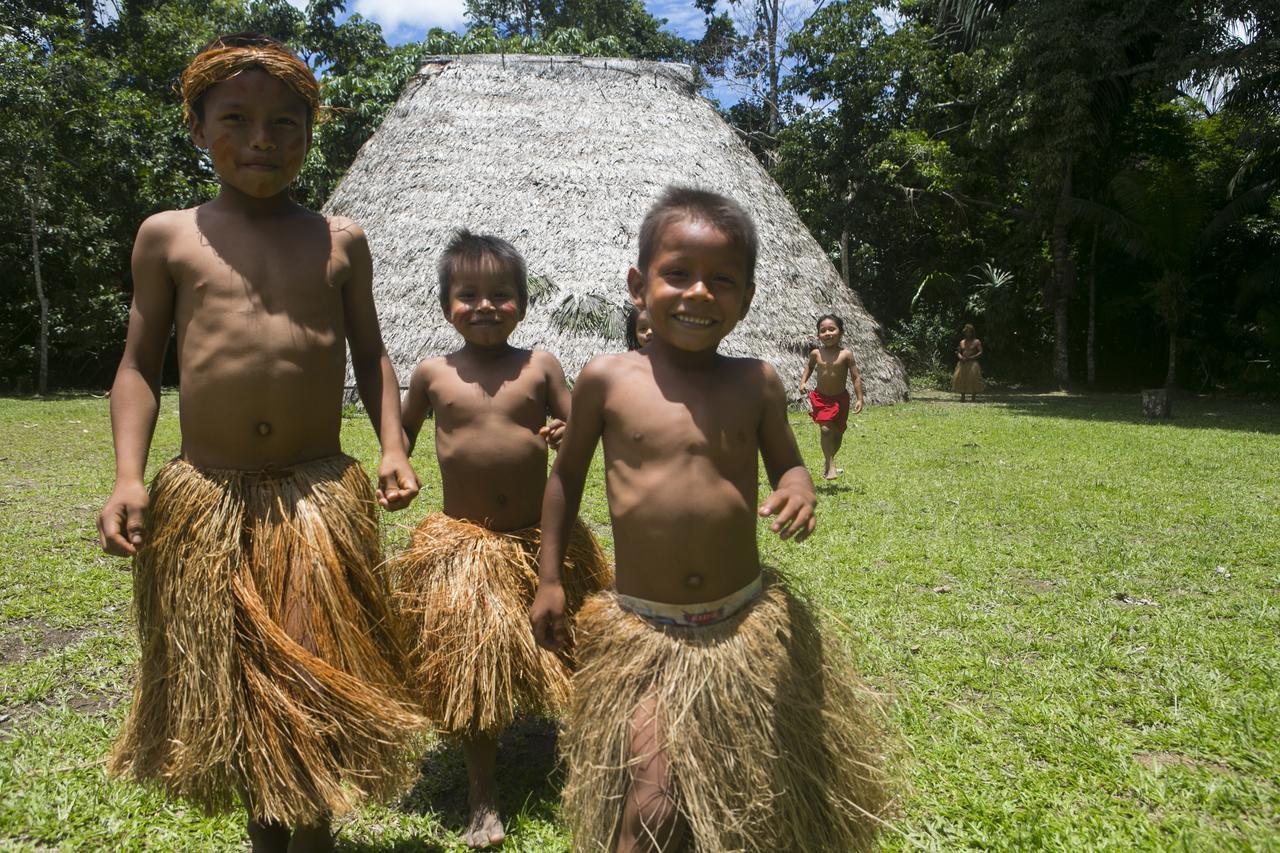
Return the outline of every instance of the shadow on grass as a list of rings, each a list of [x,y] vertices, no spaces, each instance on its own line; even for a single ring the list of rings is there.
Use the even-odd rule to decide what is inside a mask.
[[[557,731],[554,722],[545,718],[523,717],[516,720],[501,736],[497,758],[499,805],[504,821],[509,825],[513,816],[519,814],[550,822],[556,818],[563,781],[563,772],[557,761],[556,741]],[[423,759],[418,780],[399,805],[402,810],[412,814],[432,815],[447,829],[460,832],[466,829],[469,816],[467,797],[468,782],[464,756],[460,744],[443,739]]]
[[[818,479],[815,484],[815,490],[817,494],[831,496],[842,493],[847,493],[853,491],[852,487],[838,483],[837,481],[829,481]]]
[[[1280,434],[1280,399],[1230,399],[1174,393],[1171,403],[1172,417],[1164,420],[1148,418],[1141,413],[1140,393],[1075,394],[1071,393],[1013,393],[996,391],[981,395],[976,403],[959,401],[958,395],[942,392],[932,392],[915,395],[917,400],[963,408],[976,405],[995,405],[1026,416],[1125,423],[1141,426],[1161,426],[1192,429],[1215,429]]]

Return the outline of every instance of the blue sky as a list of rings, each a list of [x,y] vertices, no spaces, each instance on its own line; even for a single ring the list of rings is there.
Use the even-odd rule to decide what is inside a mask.
[[[380,23],[387,41],[393,44],[421,40],[431,28],[436,26],[457,31],[465,29],[465,0],[348,0],[346,9]],[[702,33],[703,14],[694,7],[692,0],[646,0],[645,6],[655,17],[668,19],[667,29],[686,37],[700,37]],[[305,9],[307,0],[289,0],[296,8]]]

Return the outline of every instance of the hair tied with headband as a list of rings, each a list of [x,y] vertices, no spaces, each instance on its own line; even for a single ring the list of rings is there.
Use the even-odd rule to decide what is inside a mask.
[[[306,103],[311,124],[324,121],[329,111],[321,106],[319,84],[310,68],[281,42],[269,36],[258,34],[241,33],[217,37],[199,52],[182,74],[180,84],[185,120],[189,125],[195,120],[202,120],[202,99],[210,87],[236,76],[246,70],[259,69],[278,79]]]

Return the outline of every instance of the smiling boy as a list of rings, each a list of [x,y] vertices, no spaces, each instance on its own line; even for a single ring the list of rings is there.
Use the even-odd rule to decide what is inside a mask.
[[[540,644],[556,649],[568,639],[560,564],[569,523],[576,515],[596,445],[603,440],[606,483],[615,544],[616,590],[588,599],[577,617],[578,670],[562,745],[567,771],[563,801],[577,849],[595,851],[675,850],[840,851],[868,845],[884,802],[876,738],[863,690],[838,647],[822,640],[809,607],[774,571],[762,571],[755,531],[760,516],[781,539],[804,540],[814,529],[815,492],[787,419],[785,391],[775,369],[760,360],[722,356],[716,349],[746,313],[754,298],[757,239],[753,222],[736,202],[706,190],[673,187],[661,196],[641,224],[638,261],[626,278],[632,303],[649,315],[654,338],[640,351],[597,357],[581,371],[573,391],[572,414],[545,493],[539,588],[529,617]],[[759,459],[774,490],[758,505]]]
[[[464,840],[471,848],[500,843],[505,834],[498,811],[495,773],[497,737],[519,710],[557,712],[567,704],[570,656],[539,649],[528,629],[527,612],[535,590],[540,533],[537,526],[547,474],[548,445],[558,445],[569,407],[569,393],[560,363],[550,352],[514,348],[507,342],[528,307],[527,276],[523,257],[504,239],[459,231],[442,253],[438,273],[441,308],[464,342],[454,353],[423,361],[414,372],[405,402],[403,424],[410,441],[415,440],[427,414],[434,412],[436,447],[443,487],[443,511],[430,516],[415,530],[410,548],[394,563],[397,593],[416,630],[418,662],[413,683],[428,717],[447,735],[461,739],[468,769],[471,816]],[[586,595],[609,585],[612,577],[605,556],[581,521],[570,526],[566,578],[571,613]]]
[[[408,653],[390,608],[390,591],[382,572],[376,503],[393,510],[407,505],[419,488],[402,440],[397,381],[383,346],[372,297],[370,253],[364,235],[355,223],[310,212],[291,200],[288,188],[304,162],[319,109],[319,87],[305,63],[266,36],[242,35],[218,38],[193,60],[181,82],[192,140],[207,152],[222,185],[216,198],[196,208],[159,213],[142,223],[133,251],[134,289],[127,340],[111,396],[117,482],[98,520],[104,550],[134,559],[134,598],[142,656],[134,702],[110,767],[213,810],[239,799],[247,810],[254,850],[326,850],[333,845],[328,820],[366,795],[390,795],[407,768],[401,747],[420,723],[402,688]],[[164,352],[176,327],[182,454],[159,470],[148,492],[142,479],[157,414]],[[358,462],[341,453],[339,437],[347,344],[362,399],[383,447],[376,495]]]

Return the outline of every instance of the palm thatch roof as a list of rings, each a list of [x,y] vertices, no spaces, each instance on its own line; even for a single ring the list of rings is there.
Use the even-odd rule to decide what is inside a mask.
[[[722,353],[759,357],[774,363],[790,387],[799,377],[818,315],[832,310],[846,320],[846,342],[858,360],[869,401],[889,403],[907,397],[905,370],[878,340],[879,326],[847,287],[770,176],[696,88],[688,66],[624,60],[514,55],[429,58],[359,154],[325,208],[358,221],[368,234],[374,261],[376,299],[387,347],[402,379],[420,359],[455,349],[461,341],[440,312],[435,274],[437,256],[456,227],[494,233],[511,241],[527,259],[533,298],[511,343],[556,353],[571,378],[595,353],[624,350],[625,274],[637,255],[637,232],[644,213],[667,184],[679,183],[710,188],[736,198],[756,220],[761,240],[756,296],[748,316],[721,346]]]

